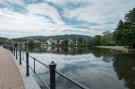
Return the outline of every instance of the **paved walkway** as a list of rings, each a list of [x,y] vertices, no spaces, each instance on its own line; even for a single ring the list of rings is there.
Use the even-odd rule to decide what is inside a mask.
[[[134,53],[135,51],[135,49],[130,49],[126,48],[123,46],[97,46],[95,47],[101,48],[112,49],[121,51],[125,53]]]
[[[22,81],[20,73],[12,57],[10,52],[7,50],[1,47],[0,48],[0,89],[24,89],[23,81]]]

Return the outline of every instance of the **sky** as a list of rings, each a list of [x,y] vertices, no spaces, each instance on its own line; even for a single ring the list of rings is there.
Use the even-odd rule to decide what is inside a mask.
[[[71,34],[78,34],[91,36],[100,35],[105,31],[114,31],[120,19],[124,19],[125,14],[130,10],[135,7],[135,0],[0,0],[0,37],[5,37],[12,38],[28,36],[35,36],[39,35],[44,36],[56,35]]]

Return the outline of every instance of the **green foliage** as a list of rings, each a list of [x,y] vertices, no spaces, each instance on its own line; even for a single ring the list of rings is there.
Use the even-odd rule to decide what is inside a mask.
[[[115,42],[113,40],[113,33],[112,33],[108,31],[104,32],[103,31],[103,36],[101,38],[101,45],[115,45]]]
[[[94,46],[95,44],[96,46],[101,45],[101,36],[100,35],[96,35],[94,38],[93,42]]]
[[[103,31],[103,36],[99,35],[97,35],[94,37],[92,38],[94,39],[87,40],[86,44],[88,44],[90,46],[94,46],[105,45],[103,46],[108,45],[115,45],[115,42],[113,40],[113,33],[109,32],[110,31],[105,31],[104,33]]]
[[[34,41],[31,39],[29,39],[28,42],[28,46],[29,48],[33,48],[34,46]]]
[[[78,45],[81,46],[83,45],[83,41],[82,38],[78,38]]]
[[[67,39],[65,40],[63,40],[61,44],[63,47],[67,47],[69,42]]]
[[[135,8],[133,8],[133,9],[129,11],[130,12],[125,15],[125,20],[128,22],[135,22]]]
[[[0,37],[0,45],[6,44],[10,44],[11,43],[9,39],[2,37]]]
[[[97,35],[91,39],[89,39],[87,43],[89,47],[90,46],[97,46],[101,45],[101,36],[99,35]]]
[[[130,12],[126,14],[125,17],[125,21],[120,20],[118,25],[114,32],[113,37],[116,42],[118,45],[131,46],[134,48],[135,48],[135,7],[133,10],[129,11]]]

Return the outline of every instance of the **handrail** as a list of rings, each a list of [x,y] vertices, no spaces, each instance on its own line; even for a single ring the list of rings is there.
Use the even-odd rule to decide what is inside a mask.
[[[47,89],[50,89],[48,85],[38,76],[36,72],[34,73],[37,77]],[[33,72],[33,68],[29,65],[29,66]]]
[[[78,82],[70,78],[64,74],[60,72],[59,72],[56,70],[55,72],[62,77],[66,79],[71,82],[77,86],[82,89],[89,89],[89,88]],[[30,54],[29,56],[35,60],[48,68],[50,67],[48,66],[34,57],[33,58]]]
[[[30,55],[28,56],[32,58],[41,64],[47,67],[48,69],[49,67],[49,66],[40,61],[34,57],[33,57]]]
[[[29,57],[33,59],[34,60],[34,71],[33,71],[36,76],[37,76],[40,81],[44,84],[44,87],[45,85],[47,89],[55,89],[55,73],[59,75],[72,83],[78,87],[82,89],[89,89],[89,88],[80,83],[75,80],[72,79],[66,75],[62,73],[57,71],[58,70],[55,70],[56,65],[53,61],[49,66],[39,60],[34,57],[28,54],[30,53],[27,52],[23,52],[26,53],[26,60],[24,60],[26,63],[26,76],[29,76],[29,69],[27,68],[31,68],[33,70],[33,68],[32,68],[30,64],[29,66]],[[39,63],[48,68],[49,68],[50,74],[50,79],[51,83],[50,81],[50,87],[44,82],[42,80],[37,74],[35,71],[35,61],[39,62]],[[15,48],[11,46],[7,47],[4,47],[10,50],[14,55],[15,57],[16,55],[16,60],[18,55],[17,52],[17,48]],[[19,55],[20,57],[20,61],[21,59],[21,55]],[[19,52],[20,54],[22,53],[20,52]],[[19,51],[21,51],[20,49]]]
[[[56,71],[56,73],[63,77],[77,86],[82,89],[89,89],[89,88],[78,82],[70,78],[64,74],[60,72]]]
[[[45,83],[47,82],[45,82],[38,76],[36,72],[33,73],[37,76],[36,77],[40,80],[40,83],[41,81],[43,85],[48,89],[50,89],[48,85]],[[28,66],[31,68],[32,72],[33,71],[33,67],[32,69],[31,65]],[[23,57],[23,60],[26,64],[26,59],[25,61]],[[26,53],[25,51],[24,53]],[[34,58],[34,57],[33,56],[33,58]]]

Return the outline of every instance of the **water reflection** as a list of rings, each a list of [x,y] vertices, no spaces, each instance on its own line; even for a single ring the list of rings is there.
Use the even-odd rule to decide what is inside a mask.
[[[124,54],[119,54],[114,56],[113,65],[119,79],[124,81],[126,87],[128,87],[130,89],[135,89],[135,55],[131,54],[126,54],[122,53]]]
[[[101,51],[101,49],[94,47],[78,47],[80,48],[76,47],[66,47],[64,48],[60,47],[46,46],[43,47],[37,46],[33,47],[28,48],[29,51],[33,53],[49,53],[62,54],[67,55],[65,54],[74,55],[78,55],[82,54],[93,53],[93,55],[97,57],[105,56],[109,55],[107,56],[112,56],[112,52],[116,52],[118,51],[103,49]]]
[[[56,62],[57,64],[57,70],[69,76],[83,84],[87,86],[91,89],[135,89],[135,77],[134,79],[135,71],[135,55],[133,54],[125,54],[118,51],[112,50],[103,49],[95,48],[61,48],[49,47],[39,48],[35,47],[34,49],[30,50],[31,52],[30,54],[46,64],[49,64],[52,60]],[[80,89],[76,87],[75,86],[59,76],[57,76],[57,89]],[[37,64],[38,66],[36,69],[42,79],[43,79],[49,83],[48,70],[43,67],[39,64]]]
[[[29,48],[30,53],[31,52],[40,53],[38,52],[43,53],[45,52],[50,53],[62,54],[66,54],[65,55],[67,54],[76,55],[76,54],[80,54],[89,53],[89,48],[85,47],[83,48],[69,47],[62,48],[60,47],[46,46],[44,47],[39,47]]]

